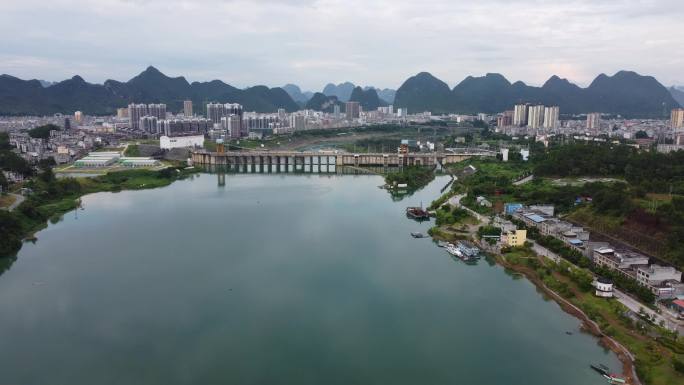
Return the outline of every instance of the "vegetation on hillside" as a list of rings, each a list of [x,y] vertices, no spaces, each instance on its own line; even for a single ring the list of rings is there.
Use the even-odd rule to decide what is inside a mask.
[[[28,162],[11,150],[11,147],[9,143],[9,137],[7,133],[0,132],[0,170],[14,172],[25,176],[29,176],[33,174],[33,169]],[[6,187],[6,180],[3,185]],[[0,182],[5,179],[3,175],[3,178]]]
[[[472,164],[478,171],[474,174],[460,179],[454,186],[455,192],[469,194],[461,202],[468,207],[484,214],[490,214],[496,209],[501,210],[503,203],[514,202],[528,204],[548,203],[554,205],[558,214],[569,214],[569,218],[599,232],[613,236],[661,258],[679,267],[684,267],[684,183],[684,151],[665,154],[637,150],[629,146],[608,144],[584,144],[573,143],[564,145],[553,145],[548,149],[535,147],[529,162],[515,161],[503,162],[492,159],[468,160],[451,167],[457,170]],[[535,174],[535,180],[518,185],[513,182],[531,171]],[[494,204],[492,208],[477,205],[474,199],[482,195]],[[620,179],[595,181],[578,179],[590,176],[616,178]],[[553,180],[554,176],[568,178],[568,180]]]
[[[50,137],[50,131],[60,131],[61,129],[60,127],[53,124],[47,124],[42,126],[34,127],[28,131],[29,136],[33,138],[37,138],[46,139]]]
[[[650,192],[684,194],[684,151],[673,152],[666,154],[650,151],[641,151],[629,146],[605,144],[585,144],[576,143],[553,147],[548,151],[538,154],[535,160],[534,174],[540,176],[593,176],[622,177],[640,193]]]

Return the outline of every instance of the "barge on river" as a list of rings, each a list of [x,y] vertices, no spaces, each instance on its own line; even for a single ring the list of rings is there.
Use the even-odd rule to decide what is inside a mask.
[[[429,220],[430,215],[428,211],[422,208],[422,206],[420,207],[407,207],[406,210],[406,214],[409,218],[421,221],[425,220]]]

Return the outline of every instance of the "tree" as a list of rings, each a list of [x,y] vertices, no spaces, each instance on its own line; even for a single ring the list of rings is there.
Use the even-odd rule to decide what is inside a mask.
[[[11,171],[27,176],[32,175],[33,170],[29,163],[24,159],[15,153],[9,150],[0,150],[0,169],[7,171]]]
[[[40,179],[47,183],[53,182],[56,179],[52,170],[52,166],[55,165],[54,158],[51,157],[46,159],[42,159],[39,163],[39,167],[41,170],[40,176],[39,174]]]
[[[53,124],[48,124],[36,127],[29,130],[28,133],[30,137],[35,138],[46,139],[50,137],[50,131],[61,131],[60,127]]]
[[[648,135],[645,131],[641,130],[640,130],[635,133],[635,139],[645,139],[650,137]]]
[[[6,211],[0,211],[0,234],[4,234],[0,239],[0,257],[7,257],[12,255],[21,248],[21,224],[14,214]]]
[[[9,150],[13,147],[9,144],[9,134],[5,132],[0,132],[0,151],[3,150]]]

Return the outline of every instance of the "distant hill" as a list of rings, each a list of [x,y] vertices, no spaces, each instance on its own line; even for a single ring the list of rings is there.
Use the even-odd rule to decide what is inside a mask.
[[[250,87],[243,90],[229,85],[219,80],[189,83],[184,77],[170,78],[153,67],[148,67],[145,71],[126,82],[107,80],[103,85],[87,83],[80,75],[44,88],[38,80],[22,80],[9,75],[0,75],[0,114],[9,115],[47,115],[57,113],[70,113],[77,110],[96,115],[113,114],[117,108],[127,106],[130,102],[145,103],[166,103],[170,111],[180,111],[184,100],[192,99],[196,110],[202,111],[206,102],[241,103],[247,111],[273,112],[280,108],[295,112],[299,107],[286,91],[280,88],[270,88],[263,86]]]
[[[674,99],[678,102],[680,106],[684,106],[684,87],[674,87],[674,86],[669,89],[670,93]]]
[[[359,102],[361,106],[364,111],[369,111],[376,110],[380,106],[386,105],[386,103],[380,100],[376,91],[374,88],[369,88],[365,90],[357,85],[353,90],[351,95],[349,101],[354,101]]]
[[[58,82],[53,82],[39,79],[38,80],[43,87],[48,87],[53,85],[57,83]]]
[[[379,98],[389,104],[395,103],[394,102],[395,98],[396,90],[395,90],[387,88],[383,89],[376,89]]]
[[[317,92],[309,99],[305,107],[307,109],[326,112],[331,113],[335,105],[339,105],[341,113],[345,111],[344,105],[345,104],[338,100],[336,96],[329,96],[319,92]]]
[[[488,74],[482,77],[468,77],[451,90],[447,84],[426,72],[420,73],[406,80],[396,93],[394,104],[397,108],[406,107],[410,112],[431,111],[437,113],[494,113],[510,109],[517,103],[538,103],[548,105],[559,105],[562,114],[579,114],[593,111],[621,115],[627,117],[660,118],[666,117],[670,109],[679,105],[668,90],[653,77],[640,75],[629,71],[621,71],[612,76],[601,74],[586,88],[582,88],[554,75],[541,87],[529,86],[519,81],[511,84],[506,78],[499,74]]]
[[[288,84],[280,88],[287,92],[294,101],[299,103],[305,105],[308,101],[313,95],[315,93],[308,91],[304,91],[306,92],[301,91],[300,87],[296,85],[292,84]]]
[[[322,93],[329,96],[336,96],[340,101],[345,102],[350,100],[352,93],[357,86],[353,83],[349,82],[345,82],[337,85],[330,83],[325,86]],[[374,88],[379,98],[387,104],[391,104],[394,102],[396,90],[387,88],[383,89],[379,89],[371,86],[366,86],[361,90],[366,91]]]
[[[430,111],[437,113],[444,113],[453,112],[453,95],[447,84],[426,72],[422,72],[407,79],[397,91],[394,103],[395,108],[408,108],[409,112]]]
[[[353,90],[354,90],[355,86],[352,82],[345,82],[337,85],[330,83],[325,86],[322,93],[328,96],[336,96],[340,101],[345,102],[349,101]]]

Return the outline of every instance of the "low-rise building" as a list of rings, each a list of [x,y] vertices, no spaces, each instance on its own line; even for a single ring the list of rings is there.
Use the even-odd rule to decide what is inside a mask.
[[[137,168],[138,167],[150,167],[159,165],[160,162],[156,159],[144,157],[121,157],[118,163],[125,167]]]
[[[603,277],[599,277],[593,284],[595,288],[595,293],[596,297],[609,298],[613,297],[613,284],[612,280]]]
[[[112,165],[117,162],[121,155],[119,152],[102,151],[104,152],[91,152],[86,156],[74,162],[74,167],[85,168],[93,168],[106,167]]]
[[[193,147],[204,147],[204,135],[193,135],[191,136],[175,136],[177,137],[161,136],[160,139],[160,148],[163,149],[184,148]]]
[[[513,247],[522,246],[526,243],[526,238],[527,230],[515,229],[517,230],[510,230],[502,233],[501,239],[502,243],[508,246]]]
[[[611,248],[604,247],[594,250],[593,257],[593,262],[597,265],[606,267],[612,270],[625,270],[637,266],[648,265],[649,259],[648,257],[638,253],[630,251],[617,251]]]
[[[477,204],[484,207],[492,207],[492,203],[484,197],[482,196],[478,196],[476,199]]]
[[[681,284],[681,275],[682,273],[673,267],[654,264],[647,266],[641,266],[636,269],[636,278],[639,283],[647,287],[659,298],[673,298],[677,293],[679,284]]]

